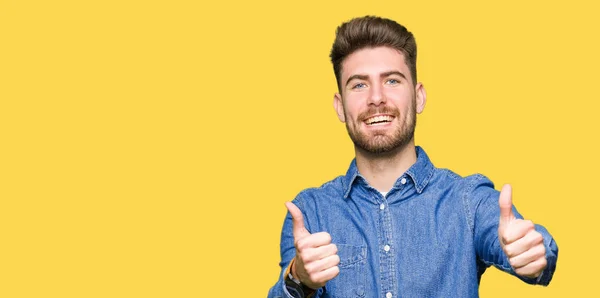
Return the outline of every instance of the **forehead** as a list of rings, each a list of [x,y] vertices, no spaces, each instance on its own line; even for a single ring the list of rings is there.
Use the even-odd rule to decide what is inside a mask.
[[[377,76],[381,73],[395,70],[404,74],[407,78],[410,77],[410,72],[408,66],[405,61],[404,55],[401,51],[388,47],[376,47],[374,48],[366,48],[358,50],[346,57],[342,64],[342,72],[341,74],[343,82],[352,75],[361,74],[372,76]]]

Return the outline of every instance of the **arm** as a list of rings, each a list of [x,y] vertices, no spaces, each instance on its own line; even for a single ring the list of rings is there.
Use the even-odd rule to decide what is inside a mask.
[[[551,280],[556,267],[558,248],[553,238],[543,226],[534,224],[530,221],[525,220],[512,204],[510,187],[504,187],[502,194],[493,189],[493,183],[483,176],[477,176],[476,180],[472,182],[470,189],[466,194],[473,220],[474,241],[478,258],[488,266],[493,265],[502,270],[516,276],[527,283],[532,284],[548,285]]]
[[[340,260],[337,254],[337,247],[331,243],[331,237],[327,232],[323,232],[312,234],[305,228],[304,217],[301,210],[295,204],[287,202],[286,206],[289,212],[284,223],[284,227],[282,232],[281,249],[282,260],[280,264],[283,273],[278,282],[269,293],[269,297],[276,297],[278,289],[282,290],[282,294],[286,297],[303,298],[319,297],[321,288],[330,280],[339,274],[339,270],[338,266]],[[293,278],[289,278],[290,272]]]
[[[289,211],[286,215],[281,233],[280,250],[281,261],[279,263],[281,270],[277,283],[270,289],[268,294],[268,298],[277,298],[281,297],[290,298],[295,298],[289,292],[285,284],[285,278],[287,275],[288,269],[291,262],[295,256],[295,250],[293,233],[292,229],[293,225],[291,213],[290,215]]]

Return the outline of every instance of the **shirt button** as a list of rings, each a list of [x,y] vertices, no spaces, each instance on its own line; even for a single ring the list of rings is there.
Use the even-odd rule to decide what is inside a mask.
[[[407,181],[406,178],[402,178],[401,180],[401,184],[404,184],[402,185],[406,184]]]
[[[389,245],[385,245],[384,247],[384,251],[388,252],[390,250],[390,246]]]
[[[387,292],[386,294],[386,298],[392,298],[392,293],[391,292]]]
[[[383,204],[384,203],[380,204],[380,209],[383,210],[385,209],[385,205]]]

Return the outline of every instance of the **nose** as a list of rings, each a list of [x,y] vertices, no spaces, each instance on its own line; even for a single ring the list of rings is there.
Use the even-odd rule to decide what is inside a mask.
[[[385,103],[385,97],[380,86],[373,86],[370,88],[370,92],[368,100],[368,104],[372,104],[376,106]]]

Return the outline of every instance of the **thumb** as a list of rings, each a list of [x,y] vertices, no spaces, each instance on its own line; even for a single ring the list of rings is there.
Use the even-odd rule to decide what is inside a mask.
[[[304,225],[304,221],[302,213],[300,209],[294,204],[290,202],[286,202],[285,204],[292,217],[293,227],[293,235],[295,240],[297,240],[306,236],[310,235],[310,233],[306,229]]]
[[[498,203],[499,203],[500,213],[500,223],[507,223],[514,219],[515,217],[512,211],[512,189],[510,184],[505,184],[501,190]]]

